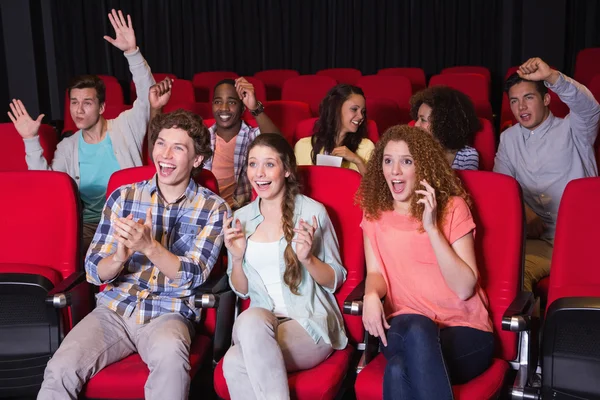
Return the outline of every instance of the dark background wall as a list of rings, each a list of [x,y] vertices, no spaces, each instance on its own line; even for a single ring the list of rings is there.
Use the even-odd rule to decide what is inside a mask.
[[[445,67],[456,65],[483,65],[491,70],[497,93],[506,69],[533,56],[539,56],[568,74],[572,74],[576,53],[582,48],[600,46],[600,0],[242,0],[93,0],[0,0],[0,109],[8,109],[8,100],[14,97],[22,98],[32,114],[45,113],[49,119],[61,119],[65,88],[70,76],[83,73],[110,74],[126,83],[130,78],[126,62],[121,53],[103,40],[103,34],[114,35],[106,14],[113,8],[131,14],[140,49],[155,72],[172,72],[181,78],[190,79],[195,72],[213,70],[232,70],[242,74],[251,74],[262,69],[292,68],[308,74],[328,67],[356,67],[366,74],[373,74],[380,68],[398,66],[421,66],[429,77]],[[0,112],[0,120],[7,121],[6,112]]]

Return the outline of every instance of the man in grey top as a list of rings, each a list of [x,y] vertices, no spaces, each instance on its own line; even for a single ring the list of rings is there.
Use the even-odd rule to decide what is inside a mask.
[[[149,119],[161,109],[170,98],[171,81],[168,79],[156,85],[150,69],[137,46],[135,34],[129,15],[125,18],[121,11],[113,10],[108,16],[115,31],[115,39],[105,35],[104,39],[123,52],[128,61],[131,72],[139,94],[131,109],[123,112],[115,119],[107,120],[102,116],[105,109],[105,87],[103,81],[96,75],[87,75],[74,78],[68,88],[70,113],[79,130],[73,135],[60,141],[50,165],[45,160],[38,133],[43,115],[34,120],[28,113],[23,103],[19,100],[13,100],[8,114],[24,141],[27,165],[30,170],[51,170],[64,172],[70,175],[77,184],[83,205],[83,254],[85,254],[96,230],[105,201],[107,184],[111,174],[117,170],[142,165],[143,161],[142,148]]]
[[[524,290],[531,291],[534,285],[543,277],[549,275],[558,208],[565,187],[570,180],[598,175],[594,151],[600,116],[600,106],[588,89],[574,80],[551,68],[541,58],[531,58],[519,67],[518,71],[507,79],[505,89],[508,95],[511,109],[518,123],[502,133],[493,171],[513,176],[522,186],[525,205],[527,232]],[[563,119],[554,116],[549,110],[550,98],[548,88],[552,89],[570,109],[570,114]]]

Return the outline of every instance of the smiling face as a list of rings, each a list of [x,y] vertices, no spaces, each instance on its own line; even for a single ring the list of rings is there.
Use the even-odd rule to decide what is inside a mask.
[[[70,90],[70,113],[73,120],[78,129],[88,130],[99,122],[101,114],[104,112],[105,107],[104,103],[100,104],[95,88],[85,88],[79,89],[75,88]]]
[[[430,133],[431,133],[431,124],[430,120],[432,111],[432,107],[424,103],[420,105],[417,115],[417,119],[414,126],[422,129]]]
[[[407,210],[415,189],[416,181],[416,171],[413,157],[405,141],[390,141],[385,147],[383,153],[382,167],[384,177],[394,200],[394,210]]]
[[[248,159],[247,176],[253,188],[261,199],[269,200],[282,199],[285,192],[286,178],[290,175],[289,171],[286,171],[283,163],[277,151],[270,147],[261,145],[256,145],[249,151]]]
[[[242,101],[239,98],[234,86],[227,83],[223,83],[216,88],[214,94],[212,105],[213,117],[214,117],[218,128],[225,129],[230,129],[241,123],[241,119],[244,109]]]
[[[347,133],[354,133],[358,131],[359,127],[365,120],[366,109],[365,106],[365,98],[358,94],[351,94],[343,103],[340,110],[340,117],[339,125],[342,132]]]
[[[177,128],[161,129],[155,142],[152,154],[156,169],[158,172],[158,184],[162,192],[168,191],[171,192],[177,191],[183,193],[188,184],[193,169],[201,165],[204,156],[195,154],[194,142],[185,130]]]
[[[550,104],[550,96],[547,92],[543,97],[533,82],[522,81],[522,82],[515,84],[509,89],[508,94],[511,110],[516,120],[524,127],[530,130],[535,130],[548,117],[549,113],[548,105]]]

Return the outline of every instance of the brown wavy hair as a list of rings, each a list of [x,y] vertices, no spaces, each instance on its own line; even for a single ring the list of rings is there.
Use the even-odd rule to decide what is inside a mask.
[[[380,139],[367,165],[367,172],[362,178],[361,184],[357,193],[356,199],[368,220],[379,220],[382,212],[393,210],[393,198],[383,173],[383,158],[384,150],[388,143],[402,141],[406,142],[414,160],[415,170],[415,186],[411,195],[409,214],[421,222],[425,205],[417,203],[420,197],[415,195],[414,191],[421,188],[420,181],[425,179],[435,190],[437,205],[437,224],[442,227],[445,218],[448,204],[451,197],[456,196],[463,198],[470,207],[470,199],[461,182],[446,160],[444,150],[438,141],[421,129],[404,125],[398,125],[389,128]],[[421,224],[420,231],[424,229]]]
[[[298,288],[302,279],[302,268],[297,256],[292,247],[292,242],[294,235],[294,219],[295,201],[296,197],[300,192],[300,186],[297,171],[296,160],[294,152],[290,144],[280,134],[268,133],[263,133],[255,138],[249,147],[248,154],[255,146],[263,146],[271,148],[277,153],[284,167],[284,171],[289,172],[289,176],[285,179],[285,187],[284,197],[282,203],[282,227],[287,245],[284,252],[284,259],[286,267],[284,274],[284,281],[292,293],[298,295]]]

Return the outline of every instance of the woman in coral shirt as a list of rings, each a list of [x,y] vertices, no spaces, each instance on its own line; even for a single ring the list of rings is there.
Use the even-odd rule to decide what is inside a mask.
[[[475,225],[469,209],[469,198],[460,181],[446,161],[444,150],[434,138],[408,126],[396,126],[389,129],[377,144],[358,193],[358,198],[365,215],[362,224],[367,264],[367,274],[363,313],[364,326],[369,333],[380,338],[387,363],[384,378],[384,399],[452,399],[452,385],[468,381],[485,371],[491,362],[494,345],[492,326],[487,309],[487,297],[479,285],[474,245]]]

